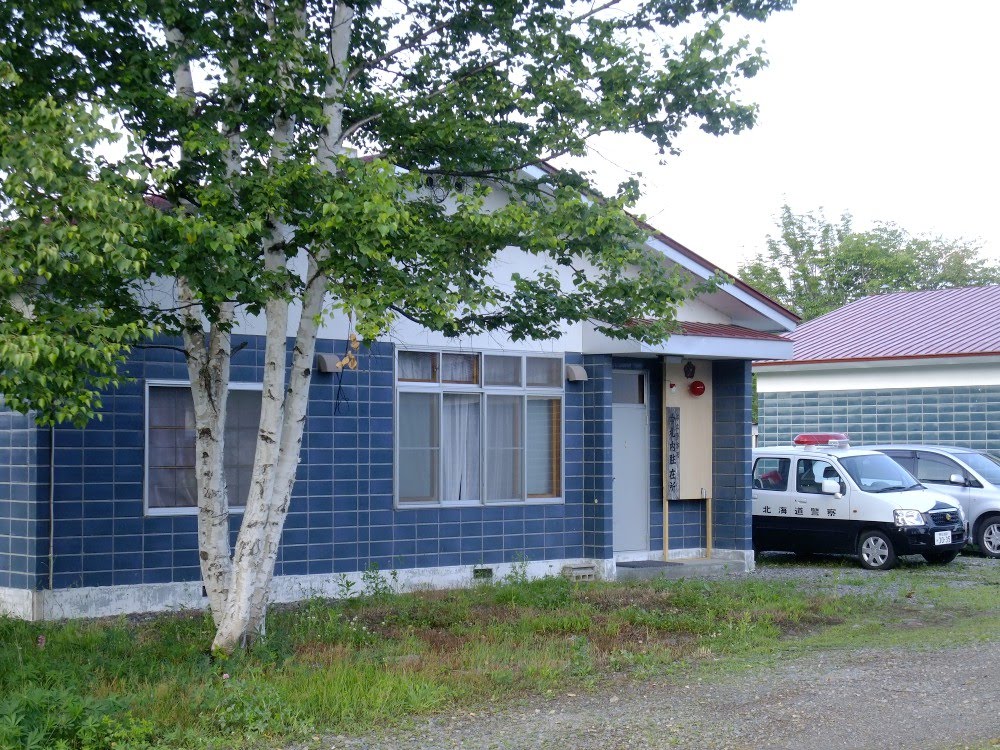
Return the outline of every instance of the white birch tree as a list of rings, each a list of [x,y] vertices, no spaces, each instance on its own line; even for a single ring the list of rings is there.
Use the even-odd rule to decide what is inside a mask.
[[[593,321],[610,335],[659,340],[670,330],[677,306],[694,292],[690,282],[641,249],[643,234],[625,210],[638,196],[633,182],[612,198],[598,199],[581,173],[545,169],[544,179],[528,178],[526,168],[563,155],[583,155],[589,138],[605,132],[641,133],[667,152],[687,122],[719,135],[752,126],[756,110],[736,100],[736,84],[762,67],[761,52],[723,33],[730,19],[762,20],[792,0],[556,0],[353,0],[12,0],[0,6],[0,176],[4,177],[0,205],[7,228],[0,271],[0,392],[15,409],[35,409],[40,421],[85,420],[94,414],[101,390],[121,381],[119,366],[129,348],[153,333],[180,333],[188,366],[196,415],[199,544],[202,572],[217,633],[212,648],[225,653],[250,644],[262,631],[268,589],[295,482],[319,324],[335,311],[352,315],[360,339],[373,341],[400,315],[449,335],[503,330],[515,339],[549,337],[562,322]],[[223,456],[233,325],[246,314],[263,314],[266,331],[261,417],[251,486],[235,548],[231,548]],[[510,280],[494,278],[491,260],[508,245],[539,256],[539,272]],[[85,107],[96,107],[134,146],[119,160],[101,159],[94,145],[108,134]],[[172,304],[143,305],[152,279],[168,280],[177,297]],[[487,211],[483,203],[492,190],[508,196],[502,207]],[[31,151],[35,140],[49,146],[49,158]],[[80,289],[81,268],[94,282]]]

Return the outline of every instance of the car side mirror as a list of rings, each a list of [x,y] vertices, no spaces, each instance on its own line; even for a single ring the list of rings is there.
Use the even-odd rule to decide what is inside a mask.
[[[840,486],[839,480],[828,478],[822,479],[821,490],[821,494],[834,495],[836,499],[841,497]]]
[[[967,485],[966,479],[960,474],[956,473],[950,476],[949,481],[952,484],[963,486]]]

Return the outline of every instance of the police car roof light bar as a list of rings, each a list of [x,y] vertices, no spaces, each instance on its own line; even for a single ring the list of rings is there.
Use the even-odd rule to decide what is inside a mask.
[[[850,447],[849,436],[844,433],[803,433],[796,435],[793,439],[793,445],[805,447],[820,447],[818,446],[845,448]]]

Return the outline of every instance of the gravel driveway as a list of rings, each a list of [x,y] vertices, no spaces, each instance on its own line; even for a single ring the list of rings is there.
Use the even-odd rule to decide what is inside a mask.
[[[700,679],[679,677],[645,681],[622,679],[588,694],[561,693],[493,713],[439,715],[408,728],[377,736],[329,738],[323,746],[335,748],[412,750],[529,750],[533,749],[604,750],[651,748],[834,750],[838,748],[878,748],[886,750],[929,750],[945,748],[1000,746],[1000,632],[994,641],[970,646],[927,649],[836,650],[798,656],[778,665]],[[821,568],[779,565],[754,573],[763,577],[830,575]],[[971,559],[971,564],[997,564],[993,561]]]

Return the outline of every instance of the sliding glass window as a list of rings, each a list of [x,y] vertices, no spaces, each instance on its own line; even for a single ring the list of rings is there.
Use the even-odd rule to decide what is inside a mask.
[[[556,500],[562,498],[563,357],[439,351],[399,351],[397,359],[396,492],[399,505],[440,504],[519,503],[529,501]]]

